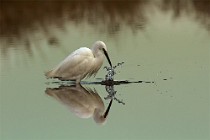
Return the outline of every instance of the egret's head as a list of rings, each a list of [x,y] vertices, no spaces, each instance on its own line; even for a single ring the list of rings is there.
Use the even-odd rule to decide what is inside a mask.
[[[107,48],[104,42],[102,41],[96,41],[93,45],[93,46],[92,50],[96,53],[101,52],[105,55],[111,67],[112,67],[112,64],[109,57],[107,50]]]

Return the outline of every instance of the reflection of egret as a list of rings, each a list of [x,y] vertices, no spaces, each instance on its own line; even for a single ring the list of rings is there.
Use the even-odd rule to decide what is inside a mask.
[[[47,78],[58,78],[62,80],[75,80],[77,84],[78,83],[84,78],[87,76],[89,77],[93,75],[95,75],[102,65],[104,60],[104,55],[105,55],[111,67],[112,67],[112,65],[107,52],[107,48],[104,42],[100,41],[96,41],[93,45],[92,49],[91,49],[84,47],[81,48],[77,50],[72,53],[66,58],[55,68],[46,73]]]
[[[109,112],[112,103],[112,99],[110,102],[105,112],[105,109],[104,104],[102,100],[96,91],[97,90],[86,89],[79,84],[77,85],[65,86],[61,86],[58,88],[47,88],[46,90],[46,94],[53,97],[65,105],[76,115],[81,118],[88,118],[93,117],[93,118],[96,123],[103,124],[105,121]]]

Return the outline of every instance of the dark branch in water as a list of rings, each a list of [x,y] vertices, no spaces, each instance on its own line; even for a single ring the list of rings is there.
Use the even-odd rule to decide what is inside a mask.
[[[101,81],[100,84],[108,86],[117,85],[123,84],[138,83],[154,83],[154,81],[130,81],[126,80],[116,81],[114,79],[114,75],[116,74],[115,69],[118,67],[123,65],[124,63],[125,62],[120,62],[118,63],[114,66],[113,67],[109,67],[105,66],[104,69],[105,69],[109,72],[105,75],[105,80]]]
[[[156,83],[153,81],[133,81],[123,80],[119,81],[109,80],[103,80],[105,81],[98,82],[98,84],[110,86],[113,85],[127,84],[138,83]],[[96,82],[95,83],[96,85]]]

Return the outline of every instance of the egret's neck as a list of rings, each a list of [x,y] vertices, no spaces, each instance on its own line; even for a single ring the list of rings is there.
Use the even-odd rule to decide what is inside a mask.
[[[97,48],[94,47],[91,49],[94,56],[95,57],[99,57],[102,53],[100,51],[99,52]]]
[[[95,57],[95,61],[94,59],[95,63],[94,62],[95,66],[94,64],[95,69],[99,70],[102,65],[104,61],[104,55],[103,54],[99,55],[97,54]]]
[[[98,51],[97,49],[93,47],[92,50],[92,52],[95,58],[95,61],[97,61],[97,63],[103,63],[105,55],[104,57],[104,55],[102,51]]]

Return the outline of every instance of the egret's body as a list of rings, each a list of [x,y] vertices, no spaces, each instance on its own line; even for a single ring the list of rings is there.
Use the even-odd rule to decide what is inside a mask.
[[[91,49],[84,47],[78,49],[72,53],[61,62],[58,66],[46,73],[47,78],[57,78],[61,80],[73,80],[77,82],[75,83],[79,83],[83,78],[93,76],[91,75],[96,75],[96,74],[102,65],[104,60],[104,56],[106,56],[111,67],[112,65],[108,55],[106,46],[104,42],[100,41],[96,41],[93,45],[92,49]]]

